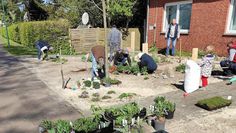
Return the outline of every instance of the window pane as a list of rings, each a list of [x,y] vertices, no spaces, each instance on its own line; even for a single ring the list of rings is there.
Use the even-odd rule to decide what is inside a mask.
[[[180,29],[187,29],[187,31],[190,27],[191,13],[192,8],[192,4],[183,4],[179,6],[181,7],[180,8],[179,10],[180,14],[179,17],[179,21]]]
[[[236,0],[234,0],[233,7],[232,18],[230,24],[230,30],[236,30]]]
[[[175,6],[167,6],[166,9],[166,16],[167,24],[166,22],[167,25],[166,26],[171,23],[172,19],[176,19],[177,11],[177,5],[173,5]]]

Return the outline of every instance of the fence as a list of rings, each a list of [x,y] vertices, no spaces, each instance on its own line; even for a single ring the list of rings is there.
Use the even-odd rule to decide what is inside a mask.
[[[78,54],[79,53],[85,53],[89,52],[91,48],[97,44],[104,45],[104,36],[105,32],[104,28],[81,28],[77,29],[70,29],[69,33],[70,37],[70,41],[72,46]],[[140,50],[141,43],[140,40],[140,33],[138,28],[131,28],[130,27],[128,36],[127,36],[122,39],[121,46],[123,48],[131,47],[135,49],[133,50]],[[131,46],[131,32],[134,32],[135,34],[133,41],[134,39],[134,46]],[[109,28],[107,31],[107,35],[110,31],[110,30]]]

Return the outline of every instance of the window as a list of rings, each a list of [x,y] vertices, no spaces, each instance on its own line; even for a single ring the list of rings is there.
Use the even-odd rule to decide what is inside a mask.
[[[190,28],[191,13],[192,7],[192,1],[185,1],[183,2],[171,3],[167,3],[165,6],[164,18],[163,20],[164,22],[163,29],[164,33],[166,29],[173,19],[175,18],[180,27],[180,32],[183,33],[188,33],[188,32]]]
[[[227,27],[226,33],[229,34],[236,34],[236,0],[231,0],[231,2],[229,10],[228,22]]]

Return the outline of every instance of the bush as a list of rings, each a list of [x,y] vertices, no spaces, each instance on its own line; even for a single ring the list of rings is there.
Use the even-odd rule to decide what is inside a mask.
[[[35,49],[35,43],[36,41],[41,39],[46,41],[54,47],[54,52],[58,54],[61,46],[62,52],[61,50],[62,54],[70,54],[71,50],[70,45],[68,39],[68,35],[69,23],[65,20],[60,20],[58,21],[40,21],[28,22],[24,22],[16,24],[14,24],[8,27],[9,39],[14,41],[24,46],[30,47]],[[2,27],[0,31],[1,31],[0,34],[4,37],[6,37],[6,32],[4,27]]]

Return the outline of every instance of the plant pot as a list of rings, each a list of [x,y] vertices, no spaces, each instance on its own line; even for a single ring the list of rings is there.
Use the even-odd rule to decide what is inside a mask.
[[[153,122],[155,130],[158,131],[165,130],[165,117],[162,117],[153,121],[154,123]]]
[[[38,129],[39,133],[47,133],[47,129],[45,129],[45,128],[41,126],[40,125]]]
[[[175,110],[173,111],[168,111],[166,116],[165,114],[165,118],[168,119],[173,119]]]

